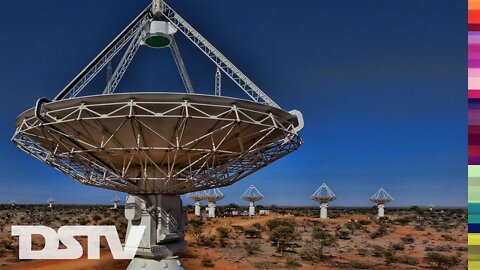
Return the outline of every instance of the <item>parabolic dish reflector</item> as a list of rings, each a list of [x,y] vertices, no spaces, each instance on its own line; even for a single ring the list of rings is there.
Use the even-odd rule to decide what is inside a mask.
[[[17,118],[13,142],[24,151],[84,184],[136,194],[179,194],[229,185],[245,177],[297,149],[302,144],[296,129],[299,125],[297,118],[284,110],[264,104],[229,97],[174,93],[125,93],[82,97],[54,101],[45,104],[37,116],[34,109],[27,110]]]

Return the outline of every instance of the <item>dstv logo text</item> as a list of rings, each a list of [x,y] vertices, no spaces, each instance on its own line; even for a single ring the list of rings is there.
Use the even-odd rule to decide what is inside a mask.
[[[133,259],[141,240],[145,226],[132,226],[126,238],[124,249],[122,246],[117,232],[115,226],[63,226],[59,228],[57,232],[51,228],[44,226],[12,226],[12,236],[19,236],[19,259],[79,259],[83,254],[83,249],[80,243],[73,236],[88,236],[88,259],[100,259],[100,236],[105,236],[114,259]],[[45,240],[45,247],[41,250],[32,250],[32,235],[42,235]],[[60,240],[67,248],[59,249]]]

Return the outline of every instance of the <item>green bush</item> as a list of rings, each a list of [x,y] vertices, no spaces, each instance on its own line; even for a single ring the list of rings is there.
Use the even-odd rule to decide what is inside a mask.
[[[202,264],[204,267],[213,268],[215,265],[211,259],[210,257],[206,256],[202,259]]]
[[[437,269],[450,269],[454,266],[458,265],[460,262],[460,258],[454,255],[446,255],[441,253],[435,252],[428,252],[424,258],[424,261],[428,263]]]
[[[266,225],[271,230],[272,230],[280,226],[288,226],[294,228],[296,224],[294,220],[293,219],[279,218],[274,218],[276,219],[269,220]]]
[[[227,228],[223,227],[218,227],[217,229],[216,227],[216,231],[219,233],[219,237],[222,238],[228,238],[229,236],[229,230]]]
[[[259,243],[255,241],[247,241],[243,243],[243,246],[246,252],[247,256],[255,255],[261,251]]]
[[[336,231],[336,235],[339,239],[346,240],[350,240],[352,237],[352,231],[346,228],[342,228]]]
[[[286,254],[285,256],[286,262],[286,266],[289,268],[299,267],[302,265],[298,262],[298,258],[295,256],[291,254]]]
[[[399,251],[403,251],[405,248],[405,244],[403,242],[399,242],[394,244],[393,243],[392,248],[395,250]]]
[[[274,228],[270,233],[270,241],[276,243],[277,247],[277,251],[280,251],[282,255],[284,250],[290,242],[294,241],[296,238],[295,229],[293,226],[283,225],[279,225],[281,226],[274,227]]]
[[[249,238],[261,238],[261,231],[257,229],[253,229],[253,228],[251,229],[246,229],[244,232],[246,237]]]
[[[401,238],[402,242],[405,244],[410,245],[408,244],[412,244],[416,241],[415,240],[411,234],[407,234],[406,236]]]
[[[358,223],[362,225],[367,225],[371,224],[371,221],[369,220],[359,220]]]

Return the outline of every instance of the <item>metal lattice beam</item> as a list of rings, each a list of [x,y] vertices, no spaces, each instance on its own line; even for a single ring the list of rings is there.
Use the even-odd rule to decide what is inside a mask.
[[[187,70],[183,61],[178,47],[174,37],[172,35],[171,39],[170,48],[174,59],[180,74],[181,78],[186,90],[190,93],[194,93],[194,90],[189,76]]]
[[[152,17],[150,10],[151,6],[151,4],[125,28],[96,58],[83,70],[56,96],[54,100],[59,100],[76,97],[84,88],[112,59],[135,35],[139,32],[146,21]]]
[[[141,31],[138,31],[131,41],[127,49],[108,83],[103,92],[103,94],[110,94],[114,92],[119,83],[122,78],[140,46],[141,36]]]
[[[272,106],[278,108],[280,107],[271,99],[252,81],[235,66],[209,42],[187,22],[168,5],[164,3],[163,10],[162,12],[166,19],[169,21],[198,48],[219,68],[241,88],[247,95],[251,97],[254,101]]]
[[[215,75],[215,95],[217,96],[221,96],[221,73],[219,68],[217,66],[217,69]]]

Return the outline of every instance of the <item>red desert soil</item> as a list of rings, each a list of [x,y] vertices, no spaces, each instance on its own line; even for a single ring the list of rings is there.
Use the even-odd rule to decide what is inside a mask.
[[[314,270],[319,269],[403,269],[427,269],[431,267],[423,259],[429,249],[460,258],[459,263],[447,269],[466,269],[467,256],[466,211],[456,210],[451,212],[423,213],[419,218],[417,213],[407,210],[389,213],[389,219],[386,226],[387,232],[383,235],[374,239],[370,236],[379,229],[380,225],[375,216],[365,211],[358,215],[352,209],[327,220],[312,217],[274,214],[252,218],[235,217],[206,220],[203,226],[203,236],[217,236],[214,247],[199,246],[189,230],[186,234],[188,248],[181,256],[180,260],[186,270],[217,270],[232,269],[245,270],[268,269],[285,269],[293,267],[287,265],[286,257],[290,256],[299,264],[292,269]],[[19,261],[14,258],[14,252],[6,251],[0,258],[0,269],[38,269],[42,270],[59,269],[79,270],[100,269],[112,270],[117,269],[126,269],[129,260],[114,260],[108,248],[102,248],[100,260],[88,260],[85,256],[77,260],[55,260]],[[301,258],[300,254],[303,248],[310,239],[313,227],[321,225],[333,236],[339,228],[347,228],[353,224],[359,226],[351,232],[351,239],[344,240],[338,239],[337,244],[324,250],[328,258],[318,262],[309,262]],[[299,235],[297,246],[292,248],[282,257],[269,240],[269,231],[265,223],[277,217],[295,219],[295,230]],[[82,216],[91,217],[97,214],[102,217],[97,223],[113,220],[122,235],[126,223],[121,212],[90,210],[74,215],[74,222],[81,222]],[[379,248],[391,249],[394,244],[400,244],[408,237],[413,238],[413,243],[405,243],[404,248],[395,251],[396,257],[410,257],[415,263],[409,263],[397,261],[387,264],[385,255],[375,255],[375,250]],[[234,228],[239,226],[248,229],[262,226],[261,238],[253,239],[240,232],[236,232]],[[220,247],[217,228],[224,227],[229,230],[228,245],[224,248]],[[244,243],[259,242],[260,250],[256,255],[247,255]],[[214,267],[205,267],[202,261],[208,257],[213,263]],[[4,222],[2,229],[3,238],[9,235],[8,227]],[[23,224],[15,220],[18,215],[6,224]],[[87,218],[88,224],[93,224],[93,219]],[[53,221],[53,224],[60,225],[60,221]],[[194,217],[189,214],[189,220]],[[58,212],[51,215],[58,216]],[[408,221],[401,221],[402,217]],[[28,219],[24,224],[29,224]],[[82,245],[87,244],[82,240]]]

